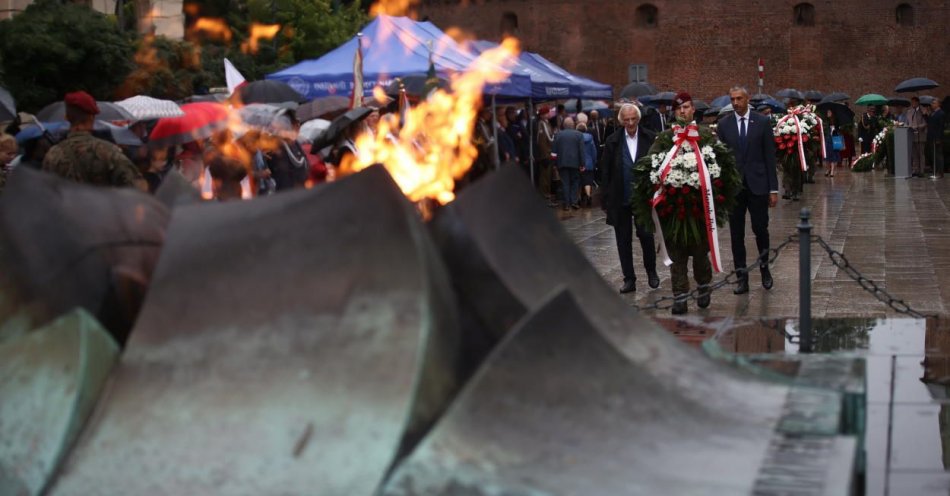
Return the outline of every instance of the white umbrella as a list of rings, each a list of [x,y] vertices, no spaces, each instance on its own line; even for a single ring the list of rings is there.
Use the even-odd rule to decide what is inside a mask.
[[[146,120],[163,118],[168,117],[179,117],[185,115],[177,103],[169,100],[165,100],[139,95],[115,103],[133,115],[136,120]]]
[[[314,119],[306,122],[300,127],[298,135],[301,141],[311,143],[324,132],[330,125],[330,121],[322,119]]]

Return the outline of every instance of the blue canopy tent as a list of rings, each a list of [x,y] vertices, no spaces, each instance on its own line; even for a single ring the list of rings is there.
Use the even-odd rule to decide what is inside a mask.
[[[526,75],[531,78],[532,98],[536,100],[545,100],[574,98],[595,99],[612,99],[612,86],[572,74],[552,63],[539,54],[528,52],[521,52],[517,60],[513,64],[512,73]],[[479,54],[487,50],[497,47],[497,43],[484,40],[477,40],[467,45],[474,52]]]
[[[362,33],[364,96],[370,96],[375,85],[387,86],[394,78],[428,72],[431,45],[432,62],[437,72],[442,77],[467,71],[475,60],[474,56],[463,51],[450,37],[430,23],[419,23],[408,18],[380,15],[363,28]],[[308,99],[331,95],[350,95],[353,85],[353,63],[359,37],[355,37],[317,59],[307,60],[268,75],[265,78],[284,81]],[[486,85],[483,91],[488,95],[525,98],[531,95],[530,77],[513,74],[503,81]]]
[[[529,77],[531,81],[531,98],[535,100],[547,100],[571,98],[579,97],[582,90],[579,86],[567,78],[561,76],[550,71],[522,52],[517,59],[509,61],[506,65],[512,73]],[[484,52],[498,47],[498,43],[482,40],[466,43],[467,48],[471,50],[476,56]]]
[[[537,53],[525,52],[525,56],[534,60],[543,67],[545,67],[553,73],[566,78],[581,88],[581,94],[576,96],[585,99],[612,99],[613,95],[612,88],[609,84],[602,83],[580,76],[571,73]]]

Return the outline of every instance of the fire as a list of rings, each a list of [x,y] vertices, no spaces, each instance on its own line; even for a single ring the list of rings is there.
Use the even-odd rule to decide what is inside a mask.
[[[415,7],[419,4],[419,0],[379,0],[370,7],[370,16],[374,17],[380,14],[395,16],[407,16],[415,19]]]
[[[192,35],[200,33],[213,39],[221,40],[230,43],[232,37],[232,33],[228,25],[223,19],[206,17],[202,17],[197,19],[193,26],[189,30]]]
[[[357,138],[356,145],[359,152],[352,164],[341,167],[343,173],[361,170],[376,163],[383,164],[408,198],[414,202],[429,198],[444,204],[453,200],[455,180],[460,178],[468,171],[479,153],[473,142],[474,124],[482,103],[482,91],[485,84],[503,80],[509,73],[505,68],[506,61],[516,59],[519,50],[518,41],[512,38],[505,41],[495,49],[484,52],[465,73],[453,78],[450,91],[438,90],[414,108],[409,109],[401,129],[398,116],[391,114],[380,121],[376,134],[365,133]]]
[[[252,23],[250,27],[249,39],[242,43],[241,49],[243,53],[257,53],[259,46],[259,41],[263,39],[265,40],[269,40],[274,38],[280,30],[280,24],[274,24],[268,25],[266,24]]]

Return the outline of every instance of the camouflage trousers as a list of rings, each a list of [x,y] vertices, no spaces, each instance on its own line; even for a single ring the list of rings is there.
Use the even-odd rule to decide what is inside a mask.
[[[667,241],[667,251],[673,263],[670,268],[673,294],[676,295],[690,292],[690,285],[688,271],[689,258],[693,257],[693,276],[698,286],[709,284],[712,280],[712,268],[708,255],[709,249],[707,243],[689,246],[676,245]]]

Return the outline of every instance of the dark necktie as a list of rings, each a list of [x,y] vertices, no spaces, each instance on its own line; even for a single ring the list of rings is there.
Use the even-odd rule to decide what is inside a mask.
[[[660,116],[661,122],[661,131],[665,130],[665,119],[663,114],[661,112]]]
[[[744,150],[746,147],[746,141],[747,141],[745,117],[741,117],[740,120],[740,125],[739,142],[740,148]]]

